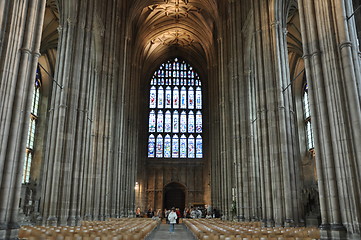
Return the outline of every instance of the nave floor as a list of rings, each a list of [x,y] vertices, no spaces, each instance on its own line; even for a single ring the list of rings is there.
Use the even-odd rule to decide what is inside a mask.
[[[195,239],[183,223],[175,225],[175,232],[170,234],[169,229],[169,224],[167,224],[163,223],[158,226],[147,240],[195,240]]]

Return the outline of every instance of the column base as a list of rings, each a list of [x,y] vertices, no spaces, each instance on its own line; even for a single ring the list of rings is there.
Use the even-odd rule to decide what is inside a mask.
[[[51,226],[57,226],[58,225],[58,221],[57,217],[49,217],[47,220],[47,221],[46,225]]]
[[[295,224],[293,219],[286,219],[284,223],[284,226],[287,227],[294,227],[295,225]]]
[[[18,239],[18,235],[20,226],[16,223],[9,223],[8,225],[4,224],[0,224],[0,239],[14,240]]]
[[[347,229],[341,224],[333,224],[329,225],[321,225],[320,227],[321,231],[321,239],[323,240],[327,240],[331,239],[336,240],[346,240],[348,239],[347,234]]]

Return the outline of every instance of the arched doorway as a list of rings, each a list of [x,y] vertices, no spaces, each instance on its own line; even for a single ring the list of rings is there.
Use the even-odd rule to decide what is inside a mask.
[[[174,182],[169,184],[164,187],[164,208],[170,209],[171,207],[179,208],[182,213],[185,207],[185,187],[178,183]]]

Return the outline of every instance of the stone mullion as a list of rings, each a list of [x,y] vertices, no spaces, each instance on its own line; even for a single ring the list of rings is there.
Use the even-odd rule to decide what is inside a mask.
[[[25,7],[22,14],[15,13],[11,15],[14,18],[7,24],[13,27],[17,27],[19,32],[11,31],[6,46],[9,46],[9,51],[2,57],[1,62],[5,61],[8,67],[8,71],[15,74],[12,76],[8,76],[1,73],[1,82],[4,76],[11,81],[12,85],[11,90],[5,94],[13,104],[4,106],[11,106],[13,107],[3,114],[7,117],[2,120],[5,132],[1,132],[2,138],[0,157],[0,178],[1,176],[0,188],[2,193],[0,197],[0,238],[9,239],[16,239],[19,226],[17,222],[19,199],[20,199],[21,179],[23,172],[23,165],[29,122],[29,115],[31,110],[32,96],[32,88],[34,81],[39,54],[43,20],[45,9],[45,1],[41,0],[37,1],[30,1],[21,6],[20,3],[13,3],[13,6]],[[12,36],[16,39],[22,35],[21,42],[13,41]],[[18,21],[22,22],[18,25],[13,25]],[[15,49],[20,51],[15,53]],[[9,102],[4,103],[9,104]]]

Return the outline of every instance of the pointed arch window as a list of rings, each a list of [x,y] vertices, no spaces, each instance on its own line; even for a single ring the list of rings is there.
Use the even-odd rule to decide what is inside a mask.
[[[163,132],[163,111],[160,110],[158,113],[157,120],[157,132]]]
[[[38,113],[40,98],[40,89],[42,85],[42,81],[41,74],[39,66],[38,66],[36,71],[36,75],[34,83],[33,95],[32,102],[32,106],[28,131],[27,142],[25,157],[23,169],[22,183],[28,183],[30,180],[30,176],[31,164],[33,159],[34,151],[35,136],[36,130],[36,126],[38,119]]]
[[[199,134],[196,139],[196,158],[202,158],[203,156],[203,145],[202,138]]]
[[[153,87],[155,86],[151,87],[150,96],[150,108],[156,108],[156,94],[157,92],[155,87]]]
[[[311,118],[310,107],[308,89],[308,85],[306,81],[304,81],[303,90],[303,96],[302,100],[303,104],[304,118],[305,125],[306,139],[307,148],[309,151],[313,151],[314,147],[314,138],[313,134]]]
[[[178,159],[200,159],[203,157],[202,132],[202,94],[201,81],[199,76],[192,66],[182,60],[175,58],[160,65],[158,70],[154,74],[150,81],[149,108],[149,124],[148,147],[148,157],[159,159],[167,158]]]
[[[152,133],[156,131],[156,117],[155,112],[153,109],[150,113],[149,118],[149,132],[153,132]]]
[[[168,135],[166,135],[164,142],[164,158],[170,158],[171,156],[171,137]]]
[[[153,134],[152,133],[149,137],[148,144],[148,157],[153,158],[155,157],[155,138]]]
[[[195,158],[195,140],[193,136],[194,135],[190,135],[188,141],[188,158]]]

